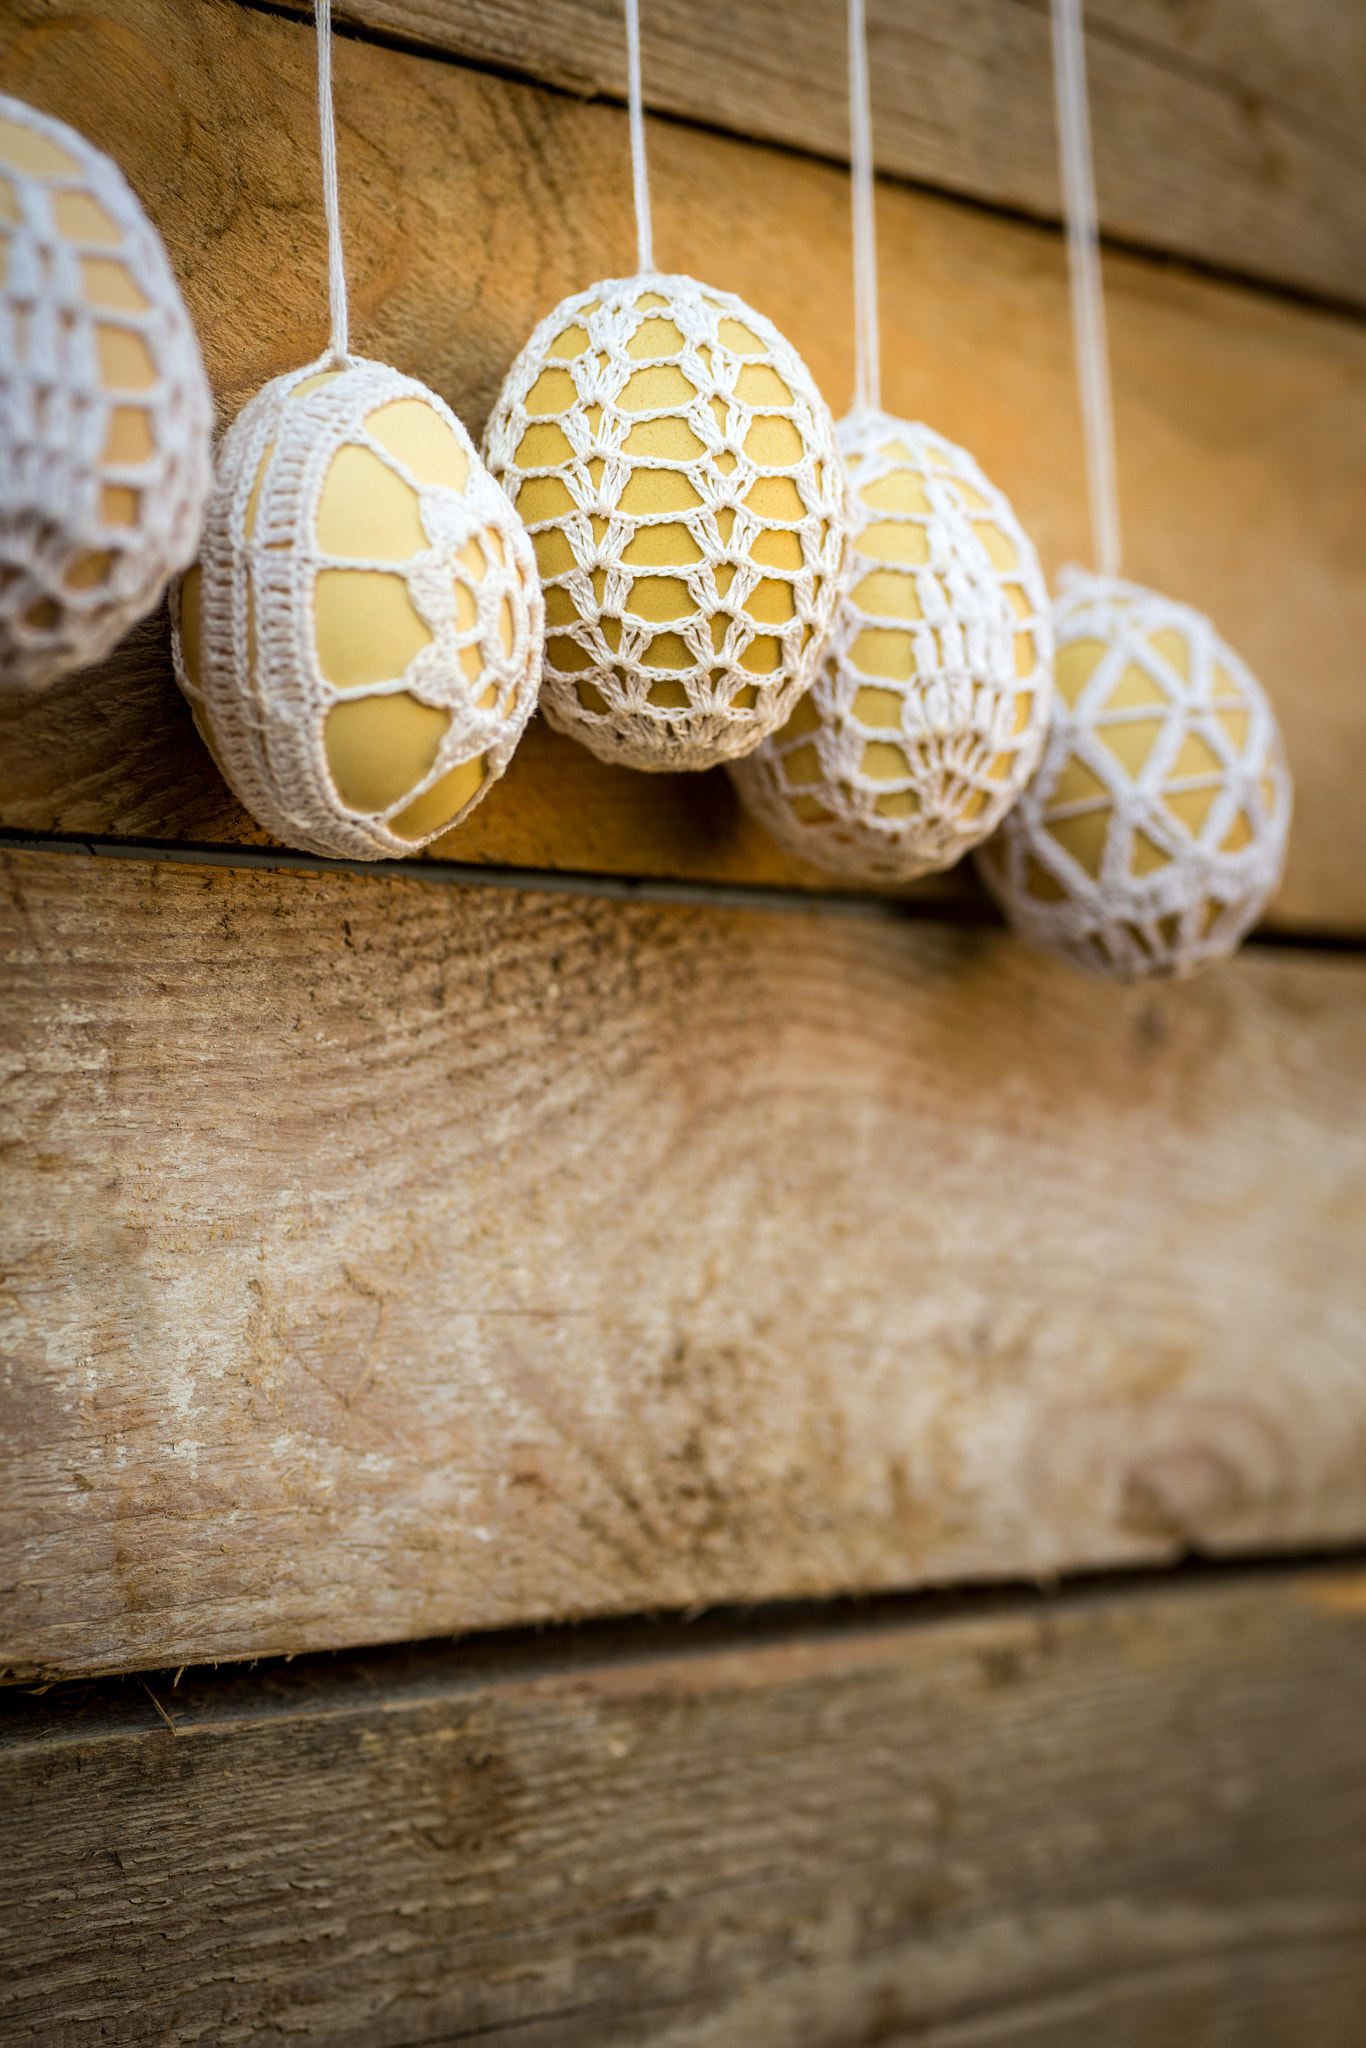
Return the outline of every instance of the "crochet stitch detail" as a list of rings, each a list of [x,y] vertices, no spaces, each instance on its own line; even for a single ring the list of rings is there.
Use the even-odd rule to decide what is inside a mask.
[[[535,561],[522,525],[451,410],[422,384],[382,364],[351,356],[341,368],[324,359],[270,382],[244,409],[220,446],[216,482],[204,531],[196,615],[177,618],[176,673],[205,739],[235,793],[267,830],[290,845],[337,857],[370,859],[411,853],[462,820],[506,767],[534,706],[543,610]],[[367,809],[345,801],[329,764],[326,721],[338,707],[398,695],[447,719],[427,769],[391,801]],[[421,544],[408,554],[342,555],[325,550],[318,537],[319,510],[334,463],[362,450],[385,494],[405,506]],[[378,596],[392,625],[382,648],[395,648],[394,673],[339,681],[325,674],[319,652],[319,605],[369,605]],[[404,401],[430,408],[450,438],[441,440],[443,479],[386,426],[382,416]],[[418,827],[409,813],[427,796],[426,814],[439,811],[442,784],[483,756],[483,777],[466,801]],[[187,577],[184,605],[196,599]]]
[[[699,769],[744,753],[781,723],[809,683],[834,610],[846,526],[845,485],[829,412],[799,356],[770,323],[734,296],[684,277],[650,274],[604,282],[566,300],[541,322],[509,373],[485,434],[486,456],[532,533],[545,591],[548,635],[541,697],[548,720],[604,758],[647,770]]]
[[[1099,976],[1124,979],[1185,974],[1204,962],[1231,954],[1272,896],[1283,869],[1293,790],[1274,713],[1260,684],[1202,613],[1130,582],[1065,570],[1055,610],[1058,686],[1040,770],[994,840],[978,854],[979,868],[1021,938]]]
[[[168,581],[194,554],[211,473],[212,407],[198,343],[160,239],[114,163],[71,128],[12,98],[0,97],[0,681],[28,690],[99,659],[158,601]]]
[[[779,845],[825,869],[861,881],[893,886],[952,864],[993,830],[1034,769],[1042,747],[1051,685],[1052,631],[1047,595],[1035,552],[1003,493],[991,484],[968,453],[929,428],[865,408],[842,420],[837,433],[850,470],[852,527],[845,591],[813,686],[782,729],[729,771],[742,799]]]

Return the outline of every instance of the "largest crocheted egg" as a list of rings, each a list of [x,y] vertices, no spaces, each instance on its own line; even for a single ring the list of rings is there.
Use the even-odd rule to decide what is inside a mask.
[[[1255,677],[1202,613],[1141,586],[1073,571],[1065,573],[1055,611],[1056,691],[1041,768],[993,840],[978,853],[979,868],[1022,939],[1096,975],[1122,979],[1182,973],[1232,952],[1274,892],[1283,866],[1292,806],[1291,784],[1274,711]]]
[[[836,600],[846,525],[845,484],[829,413],[802,361],[771,323],[733,296],[683,277],[652,274],[605,282],[564,301],[537,329],[510,371],[485,433],[486,456],[532,534],[545,592],[547,639],[541,702],[549,721],[603,758],[646,770],[701,769],[744,754],[781,723],[810,682]]]
[[[170,577],[193,556],[211,475],[212,406],[198,345],[161,241],[114,163],[71,128],[14,99],[0,97],[0,681],[27,690],[102,657],[159,599]]]
[[[1051,683],[1052,636],[1047,593],[1036,555],[1009,503],[966,451],[924,426],[863,409],[841,422],[838,432],[850,473],[852,521],[848,585],[813,686],[781,729],[729,770],[743,801],[780,845],[827,870],[885,887],[951,865],[993,830],[1027,781],[1042,748]]]
[[[345,368],[305,368],[272,381],[246,406],[222,442],[199,563],[184,578],[177,611],[176,672],[225,779],[260,824],[288,844],[327,855],[366,859],[410,853],[462,820],[505,768],[535,704],[543,613],[534,555],[520,522],[451,410],[425,386],[380,363],[350,357]]]

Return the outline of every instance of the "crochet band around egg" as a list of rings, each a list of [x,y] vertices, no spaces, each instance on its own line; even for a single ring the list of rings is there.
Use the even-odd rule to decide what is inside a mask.
[[[409,853],[460,821],[504,770],[535,704],[543,605],[533,553],[520,522],[449,408],[420,383],[378,363],[351,358],[345,367],[304,368],[267,385],[245,408],[222,444],[199,564],[185,576],[178,605],[177,674],[206,741],[233,791],[266,829],[290,845],[334,856],[368,858]]]
[[[977,855],[981,871],[1021,938],[1094,974],[1121,979],[1182,972],[1232,952],[1269,900],[1282,870],[1291,812],[1291,786],[1274,711],[1255,677],[1199,611],[1133,584],[1071,571],[1055,607],[1056,692],[1043,759],[1037,774],[995,838]]]
[[[966,452],[927,427],[863,409],[841,422],[838,432],[850,473],[852,525],[846,587],[814,684],[783,727],[730,771],[742,799],[779,845],[825,869],[874,884],[894,885],[952,864],[994,829],[1033,771],[1042,746],[1051,687],[1052,633],[1046,589],[1034,550],[1007,501]]]
[[[563,303],[540,325],[507,378],[484,439],[488,460],[531,532],[545,592],[547,640],[541,702],[550,722],[601,756],[647,770],[698,769],[744,754],[781,722],[808,685],[835,604],[846,526],[845,487],[829,413],[802,361],[771,324],[734,297],[684,277],[647,275],[601,283]]]
[[[102,657],[159,599],[169,579],[193,556],[210,479],[212,407],[196,338],[161,241],[114,163],[69,127],[15,100],[0,97],[0,682],[29,690]]]

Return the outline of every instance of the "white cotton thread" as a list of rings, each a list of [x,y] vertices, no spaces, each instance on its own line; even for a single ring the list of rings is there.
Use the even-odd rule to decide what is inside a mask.
[[[649,190],[643,106],[640,33],[638,0],[624,0],[627,43],[629,118],[634,200],[637,232],[637,271],[641,276],[654,271],[651,204]]]
[[[842,596],[811,688],[780,729],[728,769],[742,801],[780,846],[823,869],[872,886],[896,887],[952,865],[994,830],[1027,781],[1042,748],[1051,692],[1052,635],[1047,593],[1035,551],[1008,502],[966,451],[925,426],[881,412],[872,136],[864,0],[848,0],[850,149],[857,402],[837,430],[850,481],[850,539]]]
[[[848,57],[852,195],[855,333],[855,371],[854,412],[881,410],[880,356],[872,133],[864,0],[849,0],[848,13],[849,50]]]
[[[212,473],[212,401],[196,336],[163,244],[116,165],[72,128],[14,99],[0,96],[0,686],[30,692],[102,658],[158,602],[169,581],[195,554]]]
[[[318,107],[324,208],[327,232],[329,297],[331,325],[329,359],[340,368],[349,361],[349,315],[341,225],[331,58],[331,0],[313,0],[317,51]]]
[[[1078,372],[1097,572],[1064,569],[1053,610],[1057,685],[1040,769],[995,836],[977,855],[978,868],[1020,938],[1099,978],[1183,977],[1233,952],[1276,892],[1284,863],[1294,795],[1274,710],[1251,671],[1196,609],[1119,578],[1120,538],[1113,427],[1086,92],[1081,0],[1052,0],[1056,88]]]
[[[534,553],[522,523],[478,456],[468,432],[438,395],[392,368],[350,353],[336,158],[328,0],[315,0],[320,139],[329,264],[330,343],[322,357],[267,384],[242,410],[220,445],[199,562],[184,575],[173,610],[175,671],[203,738],[236,795],[268,831],[293,846],[336,857],[374,859],[412,853],[460,823],[504,771],[536,703],[544,611]]]
[[[1104,577],[1120,576],[1122,552],[1113,412],[1086,74],[1082,0],[1051,0],[1055,92],[1071,291],[1071,308],[1086,459],[1095,570]]]

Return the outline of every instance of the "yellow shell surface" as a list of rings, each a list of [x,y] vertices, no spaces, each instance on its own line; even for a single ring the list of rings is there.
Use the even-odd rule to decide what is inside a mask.
[[[834,606],[846,519],[844,487],[828,413],[800,359],[774,328],[738,300],[684,278],[649,276],[603,283],[563,303],[539,328],[510,373],[486,433],[487,457],[531,531],[545,594],[547,640],[542,703],[549,719],[604,757],[647,769],[701,768],[745,752],[778,723],[809,680]]]

